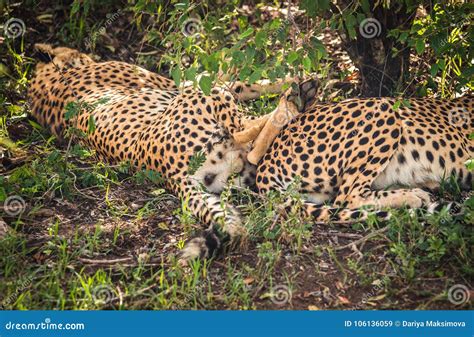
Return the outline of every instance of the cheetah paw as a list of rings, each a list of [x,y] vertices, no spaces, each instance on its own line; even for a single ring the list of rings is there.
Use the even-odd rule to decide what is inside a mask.
[[[421,208],[421,207],[425,207],[429,208],[433,203],[433,199],[431,194],[428,192],[424,190],[419,188],[414,188],[416,189],[411,190],[412,196],[409,196],[407,203],[410,207]],[[410,199],[412,199],[412,202],[410,202]]]
[[[315,102],[318,84],[317,80],[313,79],[303,81],[301,84],[293,83],[290,89],[286,93],[286,100],[293,103],[296,107],[299,112],[305,111],[308,108]]]

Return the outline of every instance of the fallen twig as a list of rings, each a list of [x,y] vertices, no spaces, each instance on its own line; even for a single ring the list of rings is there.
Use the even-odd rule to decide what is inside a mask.
[[[102,265],[108,265],[120,263],[129,262],[133,261],[132,257],[121,258],[113,259],[97,259],[99,260],[93,259],[83,258],[79,257],[78,260],[82,262],[87,264]]]
[[[336,247],[334,248],[336,251],[343,250],[348,248],[352,248],[355,244],[355,246],[359,244],[364,243],[371,238],[383,233],[387,231],[388,230],[388,226],[382,228],[372,232],[365,236],[357,240],[345,245]]]
[[[326,236],[335,236],[343,238],[358,239],[362,237],[362,235],[360,234],[353,233],[335,232],[319,232],[316,234]]]

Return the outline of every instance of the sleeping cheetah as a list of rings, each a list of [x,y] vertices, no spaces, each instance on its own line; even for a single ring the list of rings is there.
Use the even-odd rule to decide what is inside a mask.
[[[245,116],[238,110],[234,96],[242,100],[257,97],[263,90],[279,92],[281,85],[269,88],[237,85],[232,92],[215,88],[209,97],[190,88],[179,91],[172,81],[137,67],[120,62],[96,63],[87,56],[71,49],[40,45],[39,49],[53,56],[52,62],[38,64],[29,92],[33,116],[60,137],[68,126],[75,125],[86,133],[92,116],[97,128],[84,141],[108,161],[130,161],[136,166],[155,170],[163,175],[170,189],[187,201],[193,213],[209,226],[203,235],[191,240],[183,251],[183,258],[208,257],[226,242],[232,241],[244,234],[238,212],[229,204],[222,207],[219,197],[209,192],[219,193],[230,175],[240,172],[248,184],[256,182],[251,163],[257,164],[256,184],[261,193],[272,189],[286,190],[296,176],[302,177],[300,191],[308,196],[303,208],[305,215],[316,221],[352,221],[367,217],[367,211],[356,209],[362,206],[371,206],[375,209],[407,205],[417,207],[431,204],[430,194],[421,188],[435,188],[443,178],[456,173],[463,187],[472,189],[472,173],[466,170],[464,162],[474,156],[474,145],[468,136],[474,132],[473,97],[467,96],[451,101],[432,99],[409,99],[409,104],[396,108],[395,100],[388,98],[354,99],[339,103],[313,104],[316,81],[309,81],[287,91],[272,114],[256,119]],[[86,111],[73,120],[65,120],[63,110],[67,103],[73,101],[96,102],[104,96],[107,100],[90,111]],[[188,172],[192,156],[203,151],[207,160],[196,172]],[[243,143],[254,141],[252,152]],[[330,200],[338,207],[322,206]],[[376,214],[384,218],[388,213],[381,211]],[[401,185],[407,188],[388,189]]]
[[[466,161],[474,157],[474,142],[471,138],[474,132],[474,96],[467,95],[454,100],[445,100],[429,98],[412,98],[397,108],[396,98],[382,98],[352,99],[338,103],[315,104],[283,125],[267,123],[269,130],[261,132],[248,159],[258,164],[257,173],[257,186],[261,194],[271,190],[285,191],[297,175],[301,180],[300,192],[308,197],[303,206],[304,214],[316,222],[349,222],[366,218],[368,212],[357,208],[370,205],[375,211],[388,207],[436,207],[428,190],[436,189],[442,180],[453,176],[457,177],[462,189],[472,189],[472,173],[465,166]],[[384,218],[390,214],[380,210],[377,215]],[[330,202],[335,206],[329,207],[321,204]]]
[[[40,124],[48,128],[58,137],[62,137],[70,126],[82,131],[86,136],[81,141],[96,151],[101,158],[109,162],[119,162],[128,161],[136,167],[157,171],[164,177],[168,188],[186,201],[194,215],[209,226],[203,235],[191,240],[183,251],[183,259],[197,255],[205,257],[220,248],[223,240],[240,236],[244,233],[237,211],[230,205],[222,206],[220,198],[214,194],[222,191],[228,179],[236,173],[240,173],[240,181],[248,185],[255,185],[255,168],[245,160],[247,147],[235,142],[232,135],[248,124],[257,134],[266,118],[255,118],[244,116],[238,109],[236,99],[245,100],[258,97],[264,92],[279,92],[283,83],[267,85],[246,85],[234,83],[230,91],[215,87],[209,97],[191,88],[178,89],[173,81],[136,66],[116,61],[99,63],[78,51],[67,48],[54,48],[49,45],[39,44],[35,46],[47,60],[37,64],[28,93],[32,114]],[[70,102],[79,102],[88,104],[79,115],[66,118],[65,109]],[[205,160],[196,172],[190,172],[189,165],[192,158],[203,153]]]

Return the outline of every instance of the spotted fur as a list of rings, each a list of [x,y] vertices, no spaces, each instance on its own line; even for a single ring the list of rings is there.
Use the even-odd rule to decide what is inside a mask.
[[[68,48],[54,48],[48,45],[38,44],[37,49],[47,58],[47,62],[38,64],[28,92],[32,114],[40,124],[48,128],[58,137],[62,137],[68,128],[75,127],[87,134],[81,141],[91,148],[104,160],[114,163],[128,161],[135,167],[152,170],[160,173],[165,179],[168,188],[185,201],[194,215],[209,226],[203,235],[191,240],[182,254],[185,259],[197,256],[208,257],[221,248],[223,242],[244,234],[238,211],[231,205],[222,205],[218,193],[222,191],[227,181],[233,174],[240,173],[244,182],[250,184],[255,182],[255,169],[245,161],[247,149],[235,142],[232,135],[243,128],[241,124],[251,119],[242,115],[237,106],[237,100],[244,100],[255,97],[259,92],[279,90],[279,86],[245,85],[233,82],[231,91],[216,87],[209,96],[191,88],[178,89],[173,81],[139,67],[121,62],[95,62],[89,56]],[[65,116],[65,109],[69,102],[85,102],[84,108],[79,115],[67,120]],[[190,172],[190,161],[200,154],[204,154],[205,161],[196,172]],[[90,123],[95,125],[91,132]]]
[[[282,129],[258,165],[257,185],[261,194],[271,190],[286,190],[298,175],[301,179],[300,192],[308,196],[304,206],[304,214],[317,222],[350,222],[367,217],[368,211],[357,209],[363,206],[370,206],[375,210],[381,210],[386,207],[436,207],[428,190],[437,188],[442,180],[455,175],[463,189],[472,189],[472,173],[464,166],[467,160],[474,157],[474,142],[468,138],[474,131],[473,96],[467,95],[454,100],[445,100],[429,98],[414,98],[397,108],[396,100],[392,98],[353,99],[337,103],[315,104],[297,116]],[[385,218],[389,215],[386,211],[379,211],[377,216]],[[321,205],[330,202],[333,206]]]
[[[254,139],[262,129],[262,123],[242,135],[241,131],[249,120],[238,110],[236,99],[254,98],[268,87],[236,84],[231,91],[215,88],[209,97],[188,87],[179,91],[172,81],[139,67],[120,62],[98,63],[75,50],[40,45],[39,49],[53,56],[52,62],[38,64],[28,94],[34,117],[60,138],[68,127],[75,126],[87,133],[92,117],[96,126],[93,134],[88,134],[83,141],[107,161],[130,161],[134,166],[147,168],[163,174],[169,188],[187,202],[192,212],[208,226],[204,233],[190,241],[183,252],[182,258],[207,257],[222,248],[222,244],[245,235],[239,214],[232,205],[223,204],[218,196],[230,176],[240,172],[248,184],[255,182],[261,194],[271,190],[285,191],[297,176],[301,177],[300,191],[308,196],[303,208],[304,214],[316,221],[348,222],[366,218],[368,212],[358,208],[371,205],[375,210],[406,205],[416,207],[432,205],[431,196],[425,189],[437,188],[441,180],[453,174],[458,177],[462,187],[472,189],[472,173],[467,171],[463,163],[474,156],[474,146],[468,135],[474,132],[473,97],[468,95],[452,101],[433,99],[410,99],[407,104],[397,108],[395,99],[386,98],[355,99],[337,103],[313,104],[315,92],[313,84],[302,83],[296,93],[291,90],[283,96],[275,113],[292,111],[290,120],[272,130],[272,125],[278,118],[269,117],[260,137],[256,139],[252,160],[258,161],[257,179],[247,159],[249,149],[234,140],[239,133],[242,139]],[[64,120],[65,105],[73,100],[92,104],[94,108],[83,111],[76,119]],[[188,170],[191,158],[202,151],[207,159],[195,173]],[[388,213],[379,210],[377,216],[386,217]],[[272,91],[278,91],[281,87],[273,85]],[[330,201],[334,206],[323,206]],[[106,101],[95,105],[102,98]]]

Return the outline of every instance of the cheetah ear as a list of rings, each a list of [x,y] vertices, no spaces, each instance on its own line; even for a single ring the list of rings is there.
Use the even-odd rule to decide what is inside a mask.
[[[236,133],[233,135],[235,142],[239,144],[243,144],[247,143],[256,139],[266,124],[269,118],[270,118],[270,114],[255,118],[245,118],[243,121],[244,130]]]

